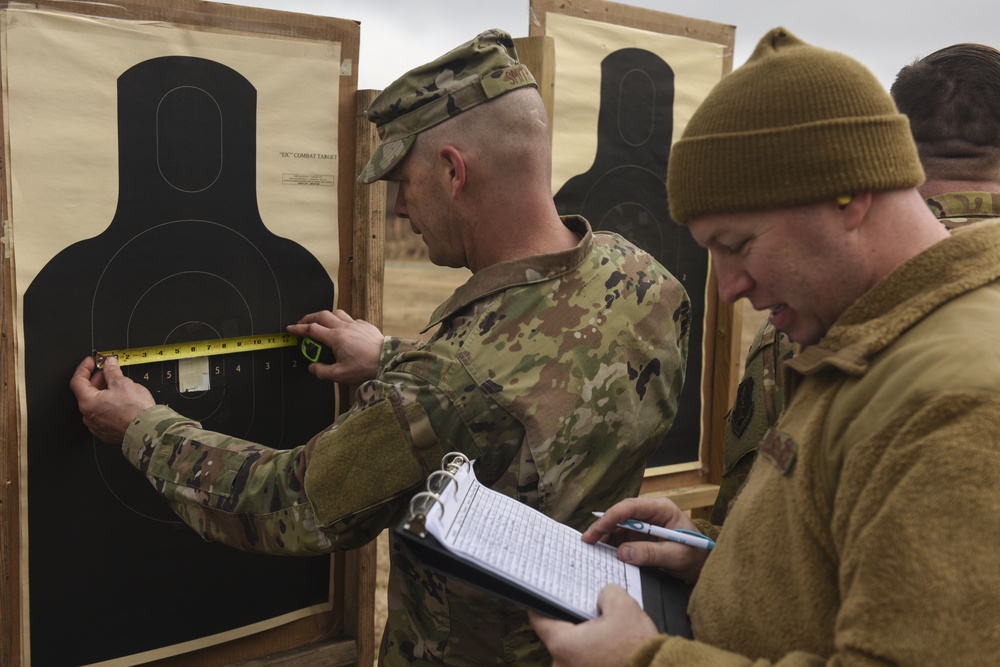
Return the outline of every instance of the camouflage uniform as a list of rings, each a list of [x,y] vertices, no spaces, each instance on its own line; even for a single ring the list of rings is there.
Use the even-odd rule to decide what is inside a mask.
[[[743,378],[740,383],[734,404],[727,417],[723,455],[723,478],[710,518],[712,524],[722,527],[732,505],[743,485],[755,459],[759,442],[770,427],[775,423],[783,408],[784,388],[783,364],[793,356],[794,346],[785,334],[778,332],[767,320],[758,331],[748,351]]]
[[[399,521],[411,496],[447,451],[458,450],[477,460],[477,476],[486,484],[580,530],[592,521],[590,514],[638,492],[645,463],[675,416],[686,360],[690,305],[682,286],[649,255],[613,233],[592,233],[583,218],[568,218],[565,223],[583,238],[575,249],[498,264],[478,272],[434,313],[431,325],[441,325],[429,342],[420,345],[387,338],[379,377],[359,387],[356,404],[330,428],[296,449],[280,451],[207,431],[162,405],[143,411],[126,433],[123,450],[183,519],[206,537],[244,549],[269,553],[312,554],[360,546]],[[530,628],[524,611],[454,582],[415,563],[396,541],[392,541],[388,620],[383,649],[384,664],[546,664],[549,656]]]
[[[987,218],[1000,217],[1000,195],[986,192],[956,192],[939,195],[925,199],[926,203],[950,231]]]

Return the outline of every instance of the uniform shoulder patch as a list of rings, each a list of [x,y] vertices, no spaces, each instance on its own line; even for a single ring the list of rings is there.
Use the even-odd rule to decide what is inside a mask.
[[[797,460],[798,444],[792,437],[772,427],[767,432],[761,442],[759,450],[760,454],[773,463],[783,474],[787,475],[791,473]]]
[[[742,436],[751,422],[755,408],[753,396],[755,381],[752,376],[748,376],[740,383],[737,394],[736,400],[733,406],[730,418],[730,426],[733,433],[738,438]]]

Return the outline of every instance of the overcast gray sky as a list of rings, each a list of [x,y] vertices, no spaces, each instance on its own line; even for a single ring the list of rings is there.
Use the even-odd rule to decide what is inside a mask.
[[[770,28],[783,25],[804,40],[818,46],[847,53],[867,65],[888,88],[901,65],[955,42],[979,42],[1000,48],[1000,0],[954,0],[932,3],[928,0],[662,0],[628,0],[622,3],[736,26],[735,67],[744,62],[761,36]],[[502,28],[516,37],[528,36],[528,0],[226,0],[230,3],[358,20],[362,25],[359,64],[359,88],[381,89],[410,68],[430,60],[487,28]]]

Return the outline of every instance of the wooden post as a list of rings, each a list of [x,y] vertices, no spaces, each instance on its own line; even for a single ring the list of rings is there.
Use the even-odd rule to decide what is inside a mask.
[[[5,133],[0,132],[0,209],[2,229],[0,233],[0,617],[2,624],[0,631],[0,665],[16,665],[20,663],[21,590],[19,574],[20,569],[19,552],[20,545],[19,464],[18,451],[20,414],[15,386],[15,371],[13,302],[16,296],[13,287],[13,255],[9,233],[9,196],[7,186]],[[2,99],[0,99],[0,117],[4,116]]]
[[[364,319],[378,328],[382,328],[382,307],[384,276],[384,250],[386,199],[386,185],[384,181],[356,187],[354,201],[354,251],[351,257],[354,301],[352,317]],[[348,632],[356,638],[358,649],[357,664],[366,667],[373,664],[375,658],[374,597],[377,565],[376,560],[377,547],[374,541],[347,554],[346,580],[355,584],[357,593],[345,601],[345,622]],[[356,173],[360,173],[379,142],[374,124],[367,120],[366,110],[380,90],[358,90],[356,101]]]
[[[354,253],[351,259],[354,292],[353,317],[366,320],[380,329],[382,325],[383,290],[384,278],[384,245],[387,189],[385,181],[378,181],[374,184],[356,186],[354,198]],[[356,140],[356,174],[360,172],[374,151],[379,142],[375,125],[367,120],[366,111],[371,102],[381,91],[360,89],[357,93]]]

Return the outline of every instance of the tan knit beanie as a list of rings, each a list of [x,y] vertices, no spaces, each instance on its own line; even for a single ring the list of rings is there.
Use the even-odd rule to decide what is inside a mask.
[[[898,112],[889,95],[870,71],[848,56],[808,45],[783,28],[774,28],[762,38],[746,63],[722,79],[694,113],[681,138],[671,149],[667,181],[671,215],[679,224],[710,213],[762,210],[808,204],[852,194],[916,187],[925,180],[906,117]]]

